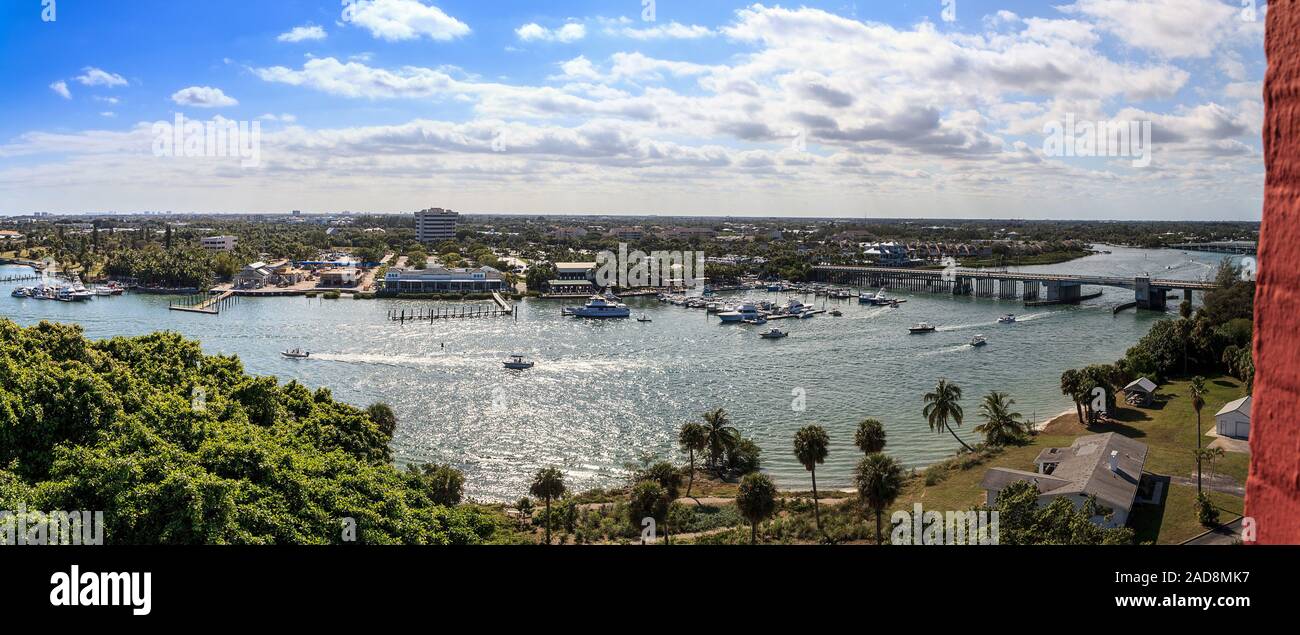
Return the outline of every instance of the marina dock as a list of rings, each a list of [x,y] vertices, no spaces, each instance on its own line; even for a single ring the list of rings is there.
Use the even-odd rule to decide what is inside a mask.
[[[411,309],[389,309],[388,314],[389,320],[400,323],[411,321],[419,322],[424,321],[434,322],[439,320],[489,318],[512,316],[516,314],[516,307],[507,300],[498,292],[492,292],[492,304],[468,304]]]
[[[237,300],[237,296],[234,291],[228,290],[218,294],[189,299],[182,302],[192,302],[180,304],[173,303],[169,305],[169,310],[218,315],[221,309]]]

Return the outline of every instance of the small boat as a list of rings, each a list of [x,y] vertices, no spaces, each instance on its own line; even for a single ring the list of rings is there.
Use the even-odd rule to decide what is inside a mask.
[[[534,362],[524,360],[522,355],[515,354],[510,356],[508,361],[503,362],[504,367],[508,369],[519,370],[523,370],[530,369],[534,366]]]
[[[760,337],[764,339],[780,339],[788,336],[788,333],[784,332],[777,328],[773,328],[768,331],[761,333]]]
[[[837,317],[839,317],[843,315],[842,311],[838,309],[835,309],[830,312],[830,315]]]
[[[987,345],[987,339],[982,335],[975,335],[972,339],[969,346],[975,347],[979,347]]]
[[[810,318],[815,317],[816,313],[812,309],[808,309],[798,314],[799,319],[806,319]]]
[[[909,332],[914,334],[934,332],[936,327],[926,322],[922,322],[909,328]]]
[[[764,315],[760,315],[754,318],[744,320],[744,323],[754,325],[762,325],[767,323],[767,319]]]
[[[998,323],[1003,324],[1008,324],[1015,323],[1017,320],[1015,314],[1006,314],[998,319]]]
[[[311,352],[297,348],[290,350],[282,351],[281,355],[287,358],[296,359],[304,359],[309,358]]]
[[[642,322],[643,323],[652,321],[653,320],[644,314],[643,314],[636,318],[637,323],[638,322]]]
[[[15,298],[24,298],[31,297],[32,293],[32,289],[29,287],[17,287],[11,292],[11,296]]]

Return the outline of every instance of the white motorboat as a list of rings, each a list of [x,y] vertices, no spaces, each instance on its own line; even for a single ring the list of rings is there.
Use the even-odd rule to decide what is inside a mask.
[[[758,319],[762,315],[756,305],[752,302],[746,301],[734,309],[717,313],[717,317],[724,323],[735,323]]]
[[[593,296],[583,307],[570,309],[568,314],[576,317],[589,318],[627,318],[631,316],[630,309],[624,304],[617,302],[611,302],[600,296]]]
[[[883,288],[874,294],[868,293],[864,293],[859,296],[859,304],[869,304],[875,306],[881,306],[890,304],[894,301],[886,297]]]
[[[32,289],[29,287],[17,287],[11,292],[11,296],[15,298],[27,298],[32,296]]]
[[[1016,322],[1018,320],[1014,314],[1006,314],[998,319],[998,323],[1005,324],[1011,324]]]
[[[289,350],[283,351],[282,350],[281,355],[287,358],[296,359],[305,359],[309,358],[311,353],[309,351],[305,351],[299,348]]]
[[[975,347],[979,347],[984,346],[988,343],[986,338],[982,335],[975,335],[970,342],[970,346]]]
[[[935,332],[936,327],[926,322],[922,322],[909,328],[909,332],[914,334]]]
[[[531,361],[525,361],[522,355],[517,354],[513,354],[508,361],[503,362],[503,366],[507,369],[518,370],[524,370],[533,368],[535,364]]]
[[[777,328],[773,328],[768,331],[761,333],[760,337],[764,339],[780,339],[788,336],[789,334]]]

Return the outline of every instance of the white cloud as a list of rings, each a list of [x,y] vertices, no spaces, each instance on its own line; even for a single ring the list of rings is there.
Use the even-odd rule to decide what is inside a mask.
[[[586,35],[586,26],[580,23],[570,22],[556,29],[549,29],[536,23],[526,24],[516,29],[516,33],[519,39],[526,42],[535,41],[570,43],[583,39]]]
[[[465,23],[447,14],[437,7],[425,4],[417,0],[358,0],[345,4],[341,17],[342,21],[367,29],[374,37],[389,41],[401,41],[427,37],[436,41],[448,41],[469,34],[471,30]]]
[[[295,115],[286,113],[278,115],[273,113],[267,113],[258,117],[258,119],[268,121],[286,123],[294,123],[297,119]]]
[[[73,78],[84,86],[97,86],[109,88],[128,85],[128,81],[120,75],[112,73],[93,67],[86,67],[83,71],[82,75]]]
[[[327,34],[321,26],[309,25],[298,26],[285,33],[280,34],[277,38],[278,42],[296,43],[313,40],[321,40],[326,38]]]
[[[120,99],[116,97],[108,96],[94,96],[94,100],[102,102],[112,105],[115,105],[119,103]]]
[[[49,85],[50,89],[65,99],[71,100],[72,96],[65,81],[57,81]]]
[[[211,108],[228,107],[238,105],[237,100],[224,94],[221,89],[203,86],[192,86],[176,92],[171,95],[172,101],[178,105],[205,108]]]
[[[607,27],[606,32],[611,35],[616,35],[639,40],[684,39],[696,39],[714,36],[715,32],[707,27],[699,25],[685,25],[675,22],[643,28],[638,28],[627,26]]]
[[[1238,8],[1217,0],[1077,0],[1073,4],[1060,7],[1063,12],[1086,16],[1130,46],[1168,58],[1206,58],[1238,27]]]

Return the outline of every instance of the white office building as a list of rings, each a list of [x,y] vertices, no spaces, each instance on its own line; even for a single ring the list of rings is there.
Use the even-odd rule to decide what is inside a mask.
[[[237,237],[227,235],[219,236],[205,237],[201,238],[201,245],[205,250],[228,252],[233,251],[237,245]]]
[[[433,208],[415,212],[416,228],[416,237],[419,241],[428,243],[454,239],[456,234],[456,225],[458,218],[458,213],[440,208]]]

